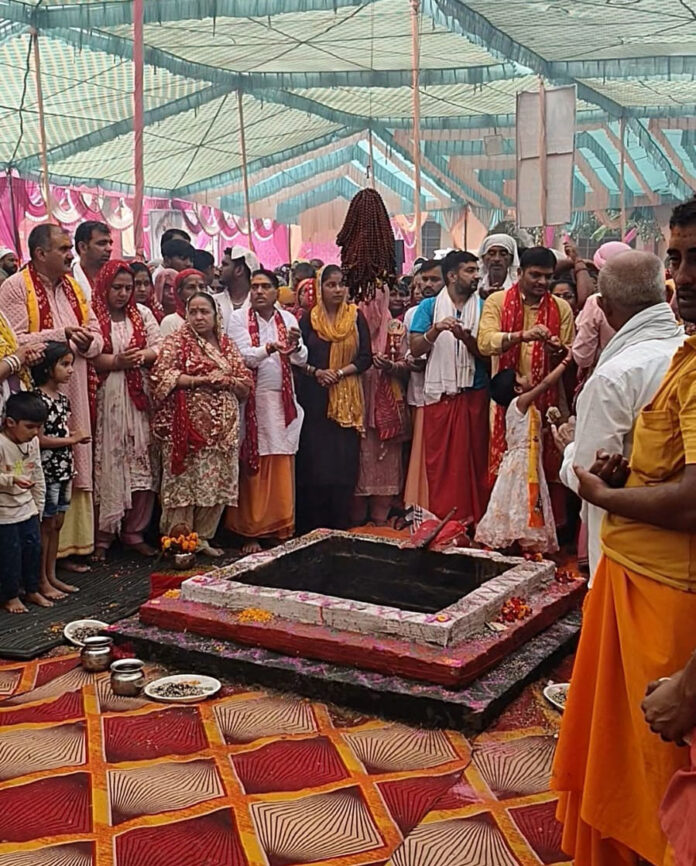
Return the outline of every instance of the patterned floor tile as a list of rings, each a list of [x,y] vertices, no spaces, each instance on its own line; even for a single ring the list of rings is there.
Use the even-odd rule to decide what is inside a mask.
[[[455,773],[441,776],[421,776],[379,783],[378,788],[396,824],[405,837],[439,802],[441,797],[458,781],[460,774]]]
[[[103,718],[104,748],[107,761],[114,763],[118,762],[150,759],[172,755],[185,755],[194,754],[207,748],[208,744],[198,711],[195,707],[175,707],[132,717],[125,716],[107,717]]]
[[[247,794],[266,793],[276,791],[296,791],[313,787],[317,787],[348,778],[349,774],[334,746],[328,738],[319,737],[307,740],[275,742],[252,751],[232,756],[231,761]]]
[[[251,811],[260,841],[267,855],[270,866],[285,866],[289,864],[309,864],[317,861],[369,852],[383,845],[383,841],[359,789],[355,787],[332,792],[308,796],[286,801],[256,802],[251,805]]]
[[[0,727],[29,723],[42,723],[66,721],[70,719],[77,719],[84,716],[83,696],[80,690],[66,693],[54,699],[33,706],[0,708]]]
[[[32,851],[22,852],[14,851],[8,854],[0,854],[0,866],[94,866],[94,842],[77,842],[63,845],[50,846]]]
[[[563,861],[567,859],[561,848],[562,827],[555,817],[557,801],[552,801],[515,807],[508,810],[510,815],[522,834],[541,862],[545,866]]]
[[[82,722],[44,728],[14,729],[5,730],[0,737],[0,780],[4,781],[32,773],[65,767],[83,765],[86,761],[85,727]]]
[[[519,862],[490,813],[485,812],[472,817],[422,824],[411,833],[389,862],[388,866],[519,866]]]
[[[107,780],[111,811],[111,824],[116,825],[138,816],[155,814],[182,809],[224,796],[224,788],[213,760],[197,760],[182,763],[166,762],[129,770],[109,770]]]
[[[542,793],[548,790],[550,777],[556,742],[553,736],[540,735],[520,738],[508,741],[484,741],[473,750],[472,761],[494,795],[501,800],[509,798]]]
[[[243,850],[233,815],[230,809],[221,809],[206,815],[188,820],[169,823],[161,826],[144,827],[128,831],[116,837],[114,866],[194,866],[247,866],[248,862]]]
[[[386,727],[361,731],[343,733],[342,737],[348,744],[355,755],[361,762],[368,773],[373,774],[419,770],[437,767],[457,760],[458,756],[444,731],[415,729],[399,725],[390,725]]]
[[[90,777],[88,773],[75,773],[67,775],[56,775],[26,784],[0,790],[0,841],[5,842],[25,842],[37,838],[88,833],[92,830],[92,819],[90,789]]]
[[[8,697],[12,695],[21,681],[22,671],[19,667],[14,669],[6,669],[0,671],[0,699]]]
[[[317,726],[310,702],[274,697],[250,698],[233,698],[221,701],[215,705],[214,714],[222,735],[228,744],[246,744],[262,738],[287,734],[300,734],[311,733],[317,730]]]

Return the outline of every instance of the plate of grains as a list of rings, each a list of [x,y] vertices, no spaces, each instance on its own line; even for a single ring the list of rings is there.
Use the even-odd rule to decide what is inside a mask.
[[[549,683],[543,690],[544,697],[560,712],[564,712],[569,687],[570,683]]]
[[[86,638],[101,635],[108,626],[105,622],[93,619],[80,619],[68,623],[64,628],[63,633],[66,640],[76,646],[83,647]]]
[[[221,682],[213,677],[193,674],[179,674],[160,678],[148,684],[145,688],[145,694],[153,700],[171,703],[194,703],[212,697],[221,689]]]

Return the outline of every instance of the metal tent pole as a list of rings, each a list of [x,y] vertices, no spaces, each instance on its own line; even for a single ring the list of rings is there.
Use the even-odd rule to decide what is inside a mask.
[[[244,193],[246,216],[248,227],[248,232],[249,250],[254,251],[252,220],[251,213],[246,148],[245,132],[243,112],[243,100],[241,91],[237,91],[239,119],[240,127],[240,141],[242,162]]]
[[[145,190],[144,175],[144,0],[133,0],[133,41],[134,87],[133,95],[134,111],[133,119],[134,133],[134,178],[135,182],[133,214],[134,238],[136,258],[145,259],[143,220],[143,211]]]
[[[546,117],[546,102],[544,81],[540,77],[539,84],[539,160],[540,182],[540,206],[542,237],[541,244],[545,246],[545,232],[547,221],[547,206],[548,200],[547,177],[547,140]]]
[[[417,258],[422,255],[421,199],[421,151],[420,128],[420,103],[419,80],[420,46],[419,32],[420,10],[420,0],[410,0],[411,10],[412,36],[412,79],[413,101],[413,146],[414,168],[414,205],[415,227],[415,252]]]

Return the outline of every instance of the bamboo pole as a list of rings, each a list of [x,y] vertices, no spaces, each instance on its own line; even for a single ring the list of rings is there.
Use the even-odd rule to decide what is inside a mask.
[[[546,118],[546,101],[544,81],[540,77],[539,84],[539,160],[540,182],[540,205],[542,236],[542,245],[545,245],[545,232],[547,220],[547,206],[548,200],[547,177],[547,141]]]
[[[39,121],[40,142],[42,174],[42,192],[47,212],[48,221],[53,220],[53,204],[50,187],[47,156],[47,143],[41,74],[39,39],[39,32],[32,27],[31,34],[34,61],[35,81]]]
[[[624,240],[627,232],[626,207],[625,188],[625,136],[626,126],[625,117],[622,116],[620,120],[620,226],[621,240]]]
[[[244,193],[246,216],[248,228],[248,235],[249,249],[254,253],[253,233],[250,202],[246,148],[245,131],[243,113],[243,102],[242,93],[239,89],[237,92],[240,129],[240,142],[242,162]]]
[[[370,127],[368,136],[369,154],[370,178],[371,185],[372,189],[375,189],[375,167],[374,158],[373,135],[372,130]]]
[[[420,0],[410,0],[411,8],[412,38],[412,78],[413,100],[413,150],[414,172],[414,206],[415,228],[415,254],[417,258],[422,255],[421,201],[421,151],[420,128],[420,103],[419,80],[420,48],[419,30],[420,10]]]
[[[134,240],[136,258],[145,259],[143,220],[143,211],[145,190],[144,175],[144,0],[133,0],[133,41],[134,87],[133,99],[134,109],[134,178],[135,182],[133,214]]]

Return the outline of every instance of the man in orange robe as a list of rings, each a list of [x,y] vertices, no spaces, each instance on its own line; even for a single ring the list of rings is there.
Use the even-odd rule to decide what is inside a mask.
[[[581,498],[608,511],[602,530],[602,555],[586,605],[583,627],[555,761],[552,785],[560,793],[558,814],[563,823],[563,849],[574,858],[575,866],[638,866],[642,859],[655,866],[665,866],[673,861],[659,819],[660,803],[673,773],[688,764],[688,751],[658,738],[645,723],[640,707],[648,685],[684,666],[693,651],[696,616],[696,337],[690,337],[678,351],[655,397],[637,419],[629,471],[621,454],[601,457],[590,472],[576,467]],[[696,322],[696,198],[676,208],[672,216],[669,254],[682,319]]]

